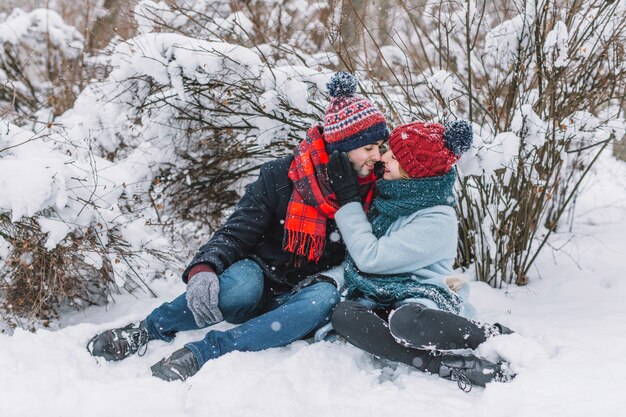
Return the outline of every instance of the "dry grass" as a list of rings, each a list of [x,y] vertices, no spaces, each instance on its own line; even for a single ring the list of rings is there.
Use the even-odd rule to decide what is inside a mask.
[[[15,223],[6,222],[2,224],[2,235],[12,246],[11,252],[0,273],[0,290],[3,309],[13,325],[42,321],[44,325],[58,316],[64,308],[78,309],[93,304],[102,304],[106,302],[109,292],[115,285],[111,266],[104,262],[102,267],[98,269],[85,262],[85,253],[91,253],[108,259],[104,250],[97,242],[95,236],[88,234],[81,236],[72,233],[66,238],[64,243],[51,250],[47,250],[44,245],[48,235],[43,233],[32,218]]]

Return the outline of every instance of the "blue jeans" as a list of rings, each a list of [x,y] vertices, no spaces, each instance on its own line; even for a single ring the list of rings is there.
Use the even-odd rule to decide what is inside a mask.
[[[303,289],[294,294],[290,293],[275,295],[264,292],[264,277],[261,268],[253,261],[246,259],[233,264],[220,275],[219,307],[226,321],[243,324],[226,331],[210,330],[202,340],[185,344],[193,353],[200,367],[207,361],[232,351],[258,351],[273,347],[284,346],[303,337],[329,321],[331,311],[339,301],[339,293],[334,286],[326,282],[318,283]],[[199,329],[188,306],[184,293],[171,302],[163,304],[152,312],[146,319],[146,326],[150,338],[171,341],[178,331]]]

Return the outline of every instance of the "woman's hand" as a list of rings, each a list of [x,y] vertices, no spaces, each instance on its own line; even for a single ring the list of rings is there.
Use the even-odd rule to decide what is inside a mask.
[[[339,205],[342,206],[351,202],[360,202],[358,181],[357,174],[349,160],[348,155],[344,152],[334,151],[330,157],[328,168],[328,175],[331,186],[336,195]]]

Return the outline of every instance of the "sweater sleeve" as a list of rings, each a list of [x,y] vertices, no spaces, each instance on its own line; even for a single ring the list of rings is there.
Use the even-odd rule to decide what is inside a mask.
[[[207,264],[219,275],[232,264],[246,257],[251,253],[253,248],[263,237],[275,217],[277,200],[276,195],[276,188],[271,179],[272,169],[265,164],[261,169],[258,179],[247,187],[246,191],[228,219],[198,251],[182,275],[183,281],[187,282],[189,273],[196,265]]]
[[[376,238],[372,231],[372,227],[359,203],[349,203],[341,208],[334,216],[347,248],[357,267],[365,273],[380,274],[389,274],[413,272],[445,259],[454,258],[456,252],[457,236],[457,220],[453,209],[446,206],[440,206],[422,210],[412,218],[409,222],[398,229],[380,238]]]

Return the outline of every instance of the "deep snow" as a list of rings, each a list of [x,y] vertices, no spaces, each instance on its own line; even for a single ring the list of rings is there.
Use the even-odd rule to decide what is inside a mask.
[[[66,316],[58,330],[18,331],[12,336],[0,335],[0,416],[132,416],[301,416],[465,416],[623,416],[626,400],[622,392],[626,384],[626,302],[626,281],[623,276],[626,269],[626,164],[604,156],[578,202],[574,233],[558,233],[552,241],[553,250],[544,251],[526,287],[511,286],[500,291],[472,281],[470,298],[482,321],[499,321],[517,330],[519,334],[493,338],[478,349],[482,355],[493,358],[497,354],[509,360],[519,375],[511,384],[492,383],[485,389],[476,388],[466,395],[454,383],[400,366],[388,366],[353,347],[340,342],[311,344],[301,341],[287,347],[252,353],[232,353],[206,364],[197,375],[187,381],[167,383],[150,376],[149,366],[187,342],[202,337],[203,331],[180,333],[173,343],[151,342],[144,357],[135,356],[116,364],[93,359],[85,349],[85,342],[96,332],[142,318],[155,307],[185,290],[178,278],[153,284],[158,300],[144,295],[121,295],[109,307],[96,307]]]

